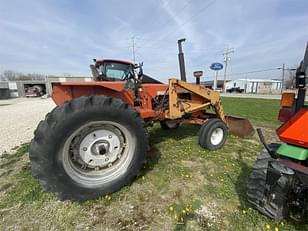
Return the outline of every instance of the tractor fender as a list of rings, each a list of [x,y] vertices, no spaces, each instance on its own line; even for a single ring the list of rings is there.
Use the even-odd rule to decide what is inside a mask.
[[[58,83],[54,83],[52,87],[53,91],[52,92],[52,98],[56,105],[60,106],[66,102],[71,100],[82,96],[99,95],[104,95],[113,97],[118,98],[132,106],[134,105],[134,95],[132,91],[128,89],[125,89],[125,82],[108,82],[102,81],[100,82],[72,82]]]

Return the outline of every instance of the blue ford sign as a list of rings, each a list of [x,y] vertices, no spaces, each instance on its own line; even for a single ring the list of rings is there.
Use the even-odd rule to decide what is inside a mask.
[[[219,63],[212,63],[210,67],[210,69],[217,71],[223,69],[223,64]]]

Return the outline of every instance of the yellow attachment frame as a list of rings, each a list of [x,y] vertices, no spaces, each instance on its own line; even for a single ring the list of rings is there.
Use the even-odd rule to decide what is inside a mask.
[[[223,121],[227,124],[227,123],[221,102],[219,92],[210,89],[203,86],[190,83],[176,79],[169,79],[169,92],[168,90],[169,98],[169,107],[164,116],[169,119],[177,119],[181,118],[186,114],[195,112],[205,110],[211,107],[215,110],[217,117]],[[190,93],[190,98],[188,99],[180,96],[186,93]]]

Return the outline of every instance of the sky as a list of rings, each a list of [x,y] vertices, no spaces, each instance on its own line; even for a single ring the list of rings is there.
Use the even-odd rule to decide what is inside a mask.
[[[214,72],[208,68],[214,62],[223,62],[223,52],[227,47],[234,48],[228,70],[228,79],[245,78],[281,78],[281,70],[275,70],[250,74],[240,74],[257,70],[274,69],[281,67],[283,63],[288,67],[295,67],[303,57],[305,45],[308,39],[308,0],[145,0],[91,0],[87,1],[77,0],[34,0],[28,1],[18,0],[0,1],[0,72],[7,70],[13,70],[18,72],[57,75],[91,76],[89,66],[94,58],[108,58],[132,60],[132,38],[134,37],[136,52],[136,62],[144,62],[144,72],[160,80],[165,82],[171,77],[179,77],[177,40],[185,37],[187,41],[183,44],[188,80],[193,81],[192,72],[198,70],[203,70],[204,74],[203,80],[213,79]],[[219,77],[222,78],[222,71],[220,71]]]

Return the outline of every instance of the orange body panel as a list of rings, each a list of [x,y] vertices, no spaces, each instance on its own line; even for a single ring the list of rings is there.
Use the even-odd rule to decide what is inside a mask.
[[[286,107],[290,108],[292,107],[295,100],[295,93],[285,92],[284,94],[283,92],[280,102],[281,107]]]
[[[105,95],[115,97],[120,99],[134,107],[134,103],[135,99],[134,93],[129,89],[125,89],[125,82],[113,82],[101,81],[99,82],[71,82],[57,83],[53,85],[53,89],[52,98],[56,105],[62,105],[66,102],[78,97],[84,96],[97,95]],[[142,88],[138,91],[141,101],[141,105],[136,107],[135,108],[143,119],[164,116],[159,116],[159,112],[154,111],[152,107],[152,98],[156,96],[158,92],[165,91],[169,85],[161,84],[142,84]]]
[[[308,109],[303,108],[299,111],[290,119],[287,122],[277,129],[277,133],[281,141],[291,144],[301,146],[307,148],[308,148]]]
[[[165,92],[167,90],[168,86],[167,84],[142,84],[142,88],[143,92],[146,92],[146,94],[152,97],[154,97],[158,95],[158,92]]]

